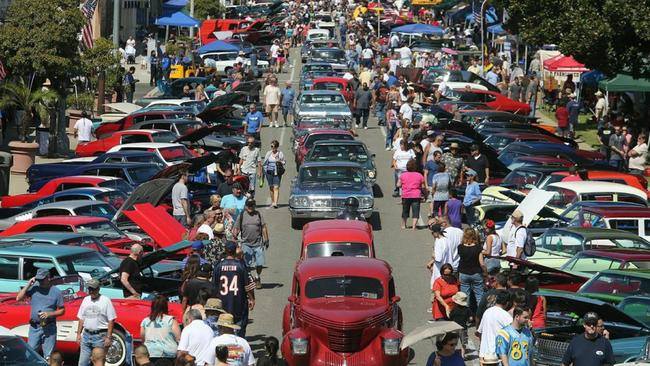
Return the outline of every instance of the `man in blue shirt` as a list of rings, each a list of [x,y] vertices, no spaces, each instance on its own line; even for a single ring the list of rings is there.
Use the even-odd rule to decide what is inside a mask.
[[[495,86],[496,86],[498,82],[498,78],[499,68],[496,66],[494,66],[485,76],[486,80],[491,84]]]
[[[533,338],[531,332],[526,326],[528,324],[530,316],[530,310],[519,307],[515,307],[513,311],[513,322],[509,325],[498,331],[496,339],[496,353],[499,357],[503,366],[527,366],[531,365],[531,348],[533,345]]]
[[[261,127],[264,121],[264,117],[262,113],[256,110],[256,105],[251,103],[249,113],[247,113],[244,119],[243,123],[246,134],[253,136],[258,140],[260,140],[260,135]]]
[[[286,86],[281,92],[281,104],[284,126],[284,127],[288,127],[288,117],[293,105],[293,103],[295,96],[295,92],[292,88],[290,79],[286,82]]]
[[[463,205],[465,208],[468,226],[474,224],[476,220],[475,215],[475,211],[474,206],[480,205],[481,193],[480,187],[476,180],[477,173],[472,169],[468,169],[465,174],[467,178],[467,184],[463,201]]]
[[[232,187],[232,194],[227,195],[223,197],[221,203],[220,207],[223,209],[229,209],[233,220],[237,219],[239,215],[244,209],[247,198],[243,193],[242,187],[239,183],[235,183]]]

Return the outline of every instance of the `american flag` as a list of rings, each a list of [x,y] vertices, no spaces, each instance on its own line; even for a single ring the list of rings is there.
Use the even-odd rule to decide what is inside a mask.
[[[86,23],[82,28],[82,36],[81,41],[83,45],[86,49],[92,48],[94,44],[93,37],[92,17],[93,17],[97,4],[98,0],[87,0],[82,7],[81,10],[84,15],[86,19]]]
[[[476,2],[472,2],[472,10],[474,17],[474,24],[480,24],[481,22],[481,6],[480,2],[478,5]]]
[[[4,80],[2,79],[6,78],[7,74],[6,70],[2,61],[1,59],[0,62],[0,80]]]

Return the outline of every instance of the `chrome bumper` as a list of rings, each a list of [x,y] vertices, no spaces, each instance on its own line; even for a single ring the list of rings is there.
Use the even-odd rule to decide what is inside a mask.
[[[294,208],[290,207],[289,210],[292,218],[307,219],[317,218],[332,219],[337,217],[341,213],[343,209],[341,208]],[[366,219],[371,217],[373,212],[372,208],[368,209],[360,209],[358,210]]]

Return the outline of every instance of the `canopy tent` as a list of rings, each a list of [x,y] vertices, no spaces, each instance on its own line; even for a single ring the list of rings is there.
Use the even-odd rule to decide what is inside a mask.
[[[220,40],[216,40],[201,47],[197,51],[199,54],[203,54],[211,52],[236,52],[240,50],[237,46]]]
[[[176,11],[176,12],[165,14],[157,19],[156,18],[155,24],[161,26],[191,27],[199,27],[201,22],[180,11]]]
[[[593,70],[593,71],[586,72],[580,75],[580,83],[583,85],[590,85],[597,86],[599,82],[605,78],[604,74],[601,72],[597,70]]]
[[[496,25],[489,26],[486,31],[495,35],[504,35],[508,33],[503,29],[502,24],[494,24]]]
[[[578,73],[589,71],[583,64],[578,62],[571,56],[566,56],[561,54],[544,61],[543,64],[544,69],[551,72]]]
[[[601,80],[598,84],[600,89],[602,89],[607,92],[650,92],[650,79],[635,79],[631,76],[626,74],[617,74],[614,78],[605,80]]]
[[[188,0],[168,0],[163,3],[163,7],[168,8],[181,8],[186,6],[188,2]]]
[[[391,32],[409,34],[417,34],[436,35],[440,35],[440,36],[444,34],[444,30],[440,27],[435,26],[427,24],[422,24],[417,23],[413,24],[409,24],[397,27],[392,29]]]

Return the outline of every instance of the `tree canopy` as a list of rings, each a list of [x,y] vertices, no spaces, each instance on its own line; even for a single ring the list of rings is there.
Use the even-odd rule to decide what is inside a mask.
[[[525,42],[536,45],[557,44],[563,54],[571,55],[591,69],[597,69],[609,75],[625,72],[637,77],[650,77],[650,17],[650,3],[646,1],[612,0],[576,0],[570,1],[548,0],[496,0],[497,4],[506,8],[509,18],[504,27],[514,34],[519,34]]]
[[[224,13],[225,9],[220,1],[210,0],[195,0],[194,7],[194,14],[197,19],[206,19],[209,17],[214,18],[218,18]]]

